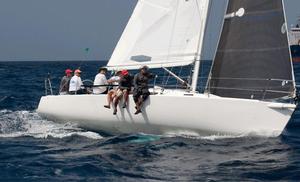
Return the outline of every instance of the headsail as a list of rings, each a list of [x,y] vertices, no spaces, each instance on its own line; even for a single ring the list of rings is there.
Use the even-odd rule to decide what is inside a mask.
[[[129,21],[107,66],[111,69],[117,68],[136,69],[143,65],[147,65],[151,68],[181,66],[193,63],[197,54],[200,32],[205,30],[205,25],[203,19],[206,19],[207,11],[203,11],[204,8],[208,8],[207,5],[208,0],[139,0],[135,9]]]
[[[287,28],[284,10],[284,5],[282,0],[229,0],[224,22],[223,28],[216,55],[214,61],[207,89],[213,94],[224,97],[255,99],[273,99],[294,95],[294,79],[287,34]]]

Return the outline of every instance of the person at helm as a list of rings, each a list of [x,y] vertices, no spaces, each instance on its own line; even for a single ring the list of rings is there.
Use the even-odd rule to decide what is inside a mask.
[[[72,76],[72,72],[74,72],[70,69],[66,69],[65,72],[65,76],[62,77],[60,84],[59,94],[61,95],[65,95],[69,93],[69,88],[70,80]]]
[[[71,78],[69,88],[69,93],[72,94],[85,94],[85,89],[84,91],[83,84],[81,78],[81,72],[82,74],[81,70],[78,69],[74,71],[74,76]]]

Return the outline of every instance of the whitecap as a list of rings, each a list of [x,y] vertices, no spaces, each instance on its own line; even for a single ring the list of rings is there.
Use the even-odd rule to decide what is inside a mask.
[[[183,130],[179,130],[181,131],[171,131],[164,133],[164,135],[162,136],[171,138],[175,137],[179,137],[192,139],[196,139],[200,137],[199,133],[191,131]]]
[[[24,111],[18,111],[0,110],[0,137],[5,138],[10,137],[8,138],[28,136],[36,138],[46,138],[50,137],[57,138],[63,138],[72,136],[76,135],[81,136],[92,139],[102,139],[103,137],[97,133],[82,130],[75,125],[70,123],[64,124],[56,123],[51,121],[43,120],[36,112]]]
[[[225,135],[219,134],[216,135],[212,135],[204,136],[199,137],[199,139],[208,140],[214,141],[217,140],[230,139],[241,138],[249,136],[247,134],[235,135],[223,134]]]
[[[278,132],[264,132],[266,131],[253,132],[238,134],[219,134],[201,135],[197,132],[189,131],[182,130],[180,131],[176,131],[168,132],[163,135],[165,137],[180,137],[190,139],[210,140],[213,141],[217,140],[232,139],[239,138],[252,137],[256,137],[271,138],[276,137],[279,135]]]

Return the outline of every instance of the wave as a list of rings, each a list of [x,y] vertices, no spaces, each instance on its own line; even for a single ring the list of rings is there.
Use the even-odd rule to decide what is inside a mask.
[[[5,97],[0,98],[0,103],[4,101],[4,100],[8,98],[8,96],[3,96]]]
[[[180,137],[189,139],[204,140],[212,140],[210,141],[229,139],[234,139],[251,137],[268,138],[273,138],[278,136],[279,135],[278,132],[267,132],[263,131],[259,132],[253,132],[238,134],[217,134],[205,135],[201,135],[195,132],[189,131],[177,131],[175,132],[169,132],[164,134],[163,136],[172,138],[175,137]]]
[[[0,137],[5,138],[11,138],[28,136],[36,138],[46,138],[50,137],[57,138],[63,138],[72,136],[76,135],[81,136],[92,139],[101,139],[104,138],[97,133],[85,131],[77,127],[76,125],[68,123],[66,124],[61,124],[50,121],[44,120],[35,112],[29,111],[20,111],[0,110]]]
[[[69,123],[64,124],[56,123],[52,121],[44,120],[34,111],[20,111],[0,110],[0,137],[4,138],[8,138],[21,137],[28,136],[36,138],[46,138],[50,137],[57,138],[62,138],[74,136],[80,136],[92,139],[103,139],[103,137],[97,133],[89,131],[85,131],[73,124]],[[136,138],[132,138],[131,142],[135,143],[152,142],[164,138],[174,138],[179,137],[188,139],[211,140],[219,140],[239,138],[250,137],[264,137],[271,138],[279,135],[275,133],[266,133],[262,132],[258,133],[249,133],[237,135],[224,134],[206,135],[199,135],[198,133],[189,131],[177,131],[175,132],[169,132],[162,135],[154,135],[139,133]]]

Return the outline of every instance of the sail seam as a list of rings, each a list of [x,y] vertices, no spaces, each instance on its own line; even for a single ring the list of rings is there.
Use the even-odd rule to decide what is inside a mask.
[[[288,49],[285,47],[279,47],[275,48],[268,48],[252,49],[232,49],[222,50],[218,50],[218,52],[260,52],[275,51],[279,50]]]
[[[251,81],[286,81],[293,82],[293,80],[288,80],[280,78],[250,78],[244,77],[246,78],[229,77],[211,77],[211,79],[218,80],[216,79],[221,80],[244,80],[248,81],[246,80]]]

